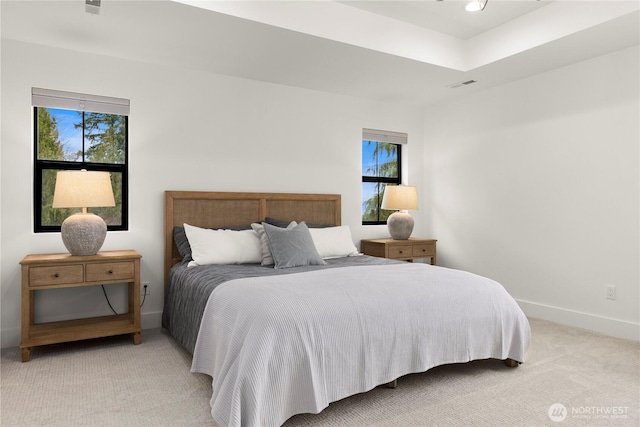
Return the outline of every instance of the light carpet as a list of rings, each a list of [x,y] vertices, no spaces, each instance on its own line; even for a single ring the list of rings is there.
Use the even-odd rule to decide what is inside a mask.
[[[555,426],[640,426],[640,343],[606,336],[531,318],[532,340],[525,364],[512,370],[499,361],[490,360],[438,367],[427,372],[402,377],[396,389],[382,387],[333,403],[319,414],[302,414],[289,419],[285,426]],[[35,348],[30,362],[21,364],[19,348],[3,349],[1,355],[0,388],[0,426],[216,426],[210,415],[211,380],[209,376],[189,373],[191,357],[168,336],[159,330],[143,332],[141,345],[135,347],[127,336],[100,339]]]

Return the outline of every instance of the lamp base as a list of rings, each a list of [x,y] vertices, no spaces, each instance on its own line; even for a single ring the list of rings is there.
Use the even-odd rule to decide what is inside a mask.
[[[99,251],[103,244],[106,237],[107,225],[101,217],[91,213],[77,213],[67,218],[63,223],[61,229],[61,236],[64,244],[71,255],[81,256],[94,255]]]
[[[405,240],[409,239],[414,227],[414,220],[411,215],[407,212],[395,212],[388,217],[387,222],[388,229],[392,239],[397,240]]]

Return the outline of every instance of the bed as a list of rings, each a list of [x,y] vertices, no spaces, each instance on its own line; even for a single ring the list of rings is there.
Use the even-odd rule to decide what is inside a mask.
[[[420,263],[402,262],[360,255],[344,248],[346,228],[341,226],[341,195],[313,194],[203,192],[166,191],[165,196],[165,303],[162,325],[193,357],[191,370],[212,376],[211,414],[220,426],[278,426],[297,413],[318,413],[334,401],[369,390],[410,373],[423,372],[435,366],[484,359],[500,359],[513,368],[524,361],[531,334],[526,317],[511,296],[498,282],[466,272]],[[199,250],[199,236],[252,236],[250,225],[261,224],[267,219],[275,225],[263,225],[276,267],[255,262],[192,265],[203,259]],[[293,253],[280,250],[280,240],[287,246],[296,235],[306,243]],[[311,235],[316,251],[305,256]],[[185,233],[194,253],[185,255]],[[301,256],[304,262],[286,265]]]

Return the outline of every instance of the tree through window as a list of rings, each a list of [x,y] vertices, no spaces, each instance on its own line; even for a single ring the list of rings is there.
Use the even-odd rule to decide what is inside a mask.
[[[399,185],[401,181],[401,144],[396,142],[406,141],[406,134],[365,129],[363,133],[362,144],[362,224],[365,225],[386,223],[387,218],[394,211],[384,210],[380,208],[384,191],[385,185]]]
[[[80,209],[70,209],[52,208],[53,197],[57,172],[63,170],[79,170],[81,169],[110,172],[116,207],[92,208],[88,209],[105,220],[108,230],[128,230],[127,199],[128,183],[128,117],[124,114],[119,114],[62,108],[58,107],[56,99],[42,101],[38,98],[37,103],[54,104],[54,106],[34,106],[34,138],[35,142],[34,193],[34,228],[35,232],[59,231],[62,223],[69,215],[80,211]],[[57,94],[66,92],[48,91]],[[91,106],[96,104],[86,101]]]

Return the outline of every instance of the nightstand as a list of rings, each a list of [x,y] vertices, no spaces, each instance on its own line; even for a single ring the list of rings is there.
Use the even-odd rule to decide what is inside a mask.
[[[395,240],[389,238],[385,239],[371,239],[361,240],[361,250],[364,254],[378,257],[402,260],[412,261],[416,259],[430,258],[431,265],[436,265],[436,244],[437,240],[433,239],[411,238],[407,240]]]
[[[22,362],[28,362],[30,358],[30,349],[36,346],[124,334],[132,334],[134,344],[140,344],[141,339],[140,308],[140,254],[133,250],[105,251],[91,256],[73,256],[69,254],[48,254],[28,255],[20,262],[22,271],[22,334],[20,347]],[[47,289],[90,286],[114,283],[128,283],[128,312],[123,314],[34,324],[34,300],[36,291]]]

